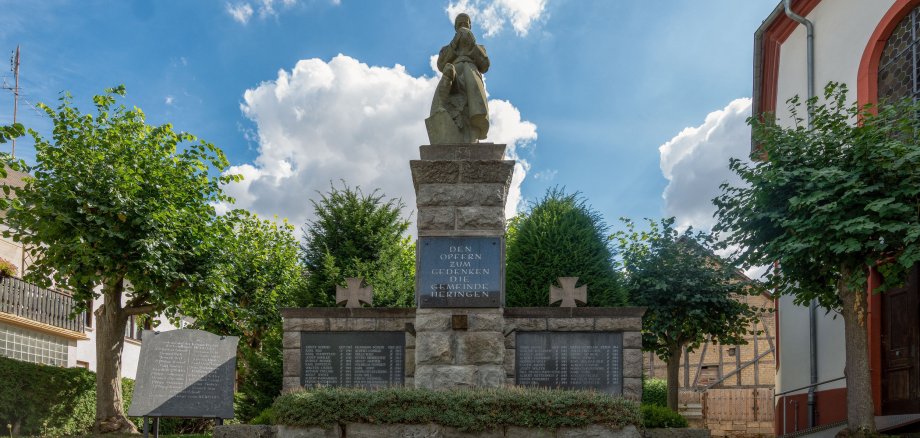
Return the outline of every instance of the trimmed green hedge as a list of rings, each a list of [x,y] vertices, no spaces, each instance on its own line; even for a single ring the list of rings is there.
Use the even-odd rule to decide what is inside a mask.
[[[354,422],[376,424],[420,424],[433,423],[456,428],[462,431],[473,432],[505,426],[516,426],[553,429],[561,427],[578,427],[593,424],[601,424],[617,427],[629,425],[641,426],[642,422],[638,403],[596,392],[551,390],[526,388],[469,389],[442,391],[402,388],[392,388],[373,391],[341,388],[320,388],[285,394],[277,398],[272,408],[273,424],[304,427],[315,426],[328,427],[335,424]]]
[[[8,433],[6,424],[19,424],[21,435],[55,436],[83,434],[91,429],[95,420],[95,374],[82,368],[64,368],[37,364],[1,357],[0,359],[0,421],[4,434]],[[130,403],[134,382],[129,379],[123,379],[124,398],[125,410]]]
[[[664,379],[645,379],[643,382],[643,390],[642,405],[653,405],[667,407],[667,381]]]

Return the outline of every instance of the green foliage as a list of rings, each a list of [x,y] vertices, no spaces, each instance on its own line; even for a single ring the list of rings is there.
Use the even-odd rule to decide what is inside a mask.
[[[270,405],[281,389],[282,365],[280,308],[294,306],[296,296],[303,293],[305,282],[298,256],[299,249],[293,227],[286,222],[278,223],[260,218],[242,210],[235,210],[218,219],[218,223],[220,250],[209,274],[211,293],[194,296],[183,302],[182,313],[196,318],[195,327],[223,335],[240,336],[243,341],[239,347],[238,362],[238,392],[236,400],[236,415],[244,421],[253,417]]]
[[[655,405],[648,405],[643,403],[641,407],[642,423],[645,428],[684,428],[688,427],[688,423],[686,419],[678,413],[671,410],[665,406]]]
[[[401,217],[402,202],[396,199],[384,200],[384,196],[376,191],[366,195],[358,188],[353,189],[343,184],[342,189],[332,186],[328,193],[322,194],[319,201],[312,201],[316,219],[305,226],[305,241],[302,247],[302,260],[308,275],[308,294],[298,298],[299,306],[335,306],[335,285],[344,286],[346,277],[361,277],[374,288],[374,307],[408,307],[414,304],[414,271],[415,249],[409,238],[402,237],[410,223]]]
[[[246,345],[240,345],[238,368],[238,386],[235,403],[236,417],[245,422],[257,416],[263,411],[271,406],[275,398],[281,393],[283,373],[283,354],[281,338],[281,329],[280,324],[266,335],[259,349]]]
[[[39,104],[54,125],[50,141],[30,129],[36,147],[36,164],[26,169],[31,175],[13,198],[4,223],[10,228],[2,234],[34,249],[27,280],[42,286],[70,290],[82,311],[89,300],[103,295],[105,312],[97,319],[100,329],[97,334],[97,351],[103,352],[100,361],[115,362],[117,348],[121,348],[120,334],[129,315],[163,312],[174,313],[181,300],[209,290],[208,277],[217,248],[214,204],[232,201],[221,192],[220,185],[240,178],[223,174],[229,163],[220,149],[187,133],[174,132],[171,125],[147,126],[142,110],[115,104],[117,96],[126,95],[122,85],[93,98],[97,114],[82,114],[73,104],[70,94],[63,95],[56,109]],[[97,407],[100,418],[123,417],[118,406],[101,402]],[[114,400],[115,385],[104,385],[114,392],[100,395],[99,400]]]
[[[712,251],[714,241],[710,235],[689,229],[682,233],[674,229],[674,217],[657,222],[649,220],[649,231],[638,231],[630,220],[623,219],[626,230],[615,233],[612,237],[617,243],[622,260],[627,287],[636,305],[648,307],[643,319],[643,348],[654,352],[663,360],[668,361],[675,352],[685,347],[692,352],[709,337],[719,344],[746,344],[744,338],[756,316],[755,309],[735,299],[757,290],[756,285],[738,272],[730,261],[722,259]]]
[[[0,144],[2,144],[24,135],[25,133],[25,129],[23,125],[19,123],[15,123],[11,125],[4,125],[0,126]]]
[[[37,364],[0,357],[0,380],[3,386],[0,392],[0,425],[19,424],[21,435],[37,435],[48,437],[71,435],[81,435],[91,429],[95,420],[95,374],[82,368],[64,368]],[[133,380],[123,378],[124,404],[125,410],[130,403],[133,390]]]
[[[247,424],[258,425],[271,425],[274,417],[274,412],[272,408],[268,407],[261,412],[256,416],[251,419]]]
[[[20,171],[25,167],[25,163],[21,160],[14,160],[11,155],[4,152],[0,152],[0,179],[6,178],[9,169]],[[17,138],[25,135],[25,129],[23,125],[19,123],[15,123],[11,125],[0,125],[0,145]],[[2,194],[0,194],[0,211],[5,210],[10,207],[10,197],[15,195],[15,187],[4,184],[0,184],[0,190],[2,190]]]
[[[7,277],[12,277],[16,275],[17,271],[17,267],[10,262],[0,257],[0,278]]]
[[[756,154],[767,159],[751,163],[732,158],[729,166],[745,181],[741,187],[722,185],[722,193],[715,201],[719,222],[715,229],[728,235],[725,243],[739,248],[736,254],[743,267],[767,265],[769,285],[778,293],[794,296],[797,303],[806,303],[816,298],[824,308],[840,309],[841,284],[854,294],[862,294],[866,287],[866,268],[876,266],[886,275],[883,289],[904,281],[906,270],[920,260],[920,119],[917,115],[920,105],[908,102],[871,108],[847,103],[847,87],[831,83],[826,87],[823,104],[816,99],[804,103],[812,112],[813,129],[804,125],[801,116],[803,105],[797,97],[788,101],[794,126],[785,128],[771,119],[749,118],[755,142],[762,148]],[[776,269],[774,261],[779,261],[782,268]]]
[[[530,206],[529,210],[510,222],[506,240],[506,299],[508,307],[546,307],[549,303],[549,289],[551,284],[555,284],[558,277],[579,277],[579,284],[588,284],[588,306],[621,306],[627,304],[627,296],[622,286],[620,277],[614,268],[612,251],[607,238],[608,229],[600,214],[589,206],[579,193],[567,194],[561,188],[549,189],[542,200]]]
[[[643,379],[643,386],[642,405],[651,405],[667,407],[667,381],[664,379]]]
[[[592,424],[602,424],[618,427],[641,424],[638,404],[627,400],[596,392],[514,388],[486,389],[467,389],[443,391],[403,388],[391,388],[373,391],[342,388],[320,388],[286,394],[278,398],[273,406],[274,424],[294,426],[329,426],[333,424],[355,422],[377,424],[420,424],[433,423],[457,428],[462,431],[478,431],[506,426],[515,426],[541,428],[577,427]]]
[[[303,288],[303,272],[298,260],[298,246],[293,227],[285,221],[279,224],[269,220],[264,220],[243,210],[233,210],[217,220],[218,235],[214,236],[219,248],[211,265],[212,269],[208,274],[209,293],[191,296],[182,303],[182,313],[196,318],[195,327],[223,335],[240,336],[249,346],[258,349],[267,331],[280,329],[280,308],[293,306],[295,297]]]
[[[146,124],[144,114],[139,108],[114,107],[116,97],[126,94],[123,86],[94,97],[97,115],[83,114],[74,106],[69,95],[64,95],[56,111],[43,104],[39,104],[55,125],[51,142],[30,129],[35,142],[36,164],[26,169],[33,175],[19,191],[5,223],[13,230],[3,234],[38,249],[29,273],[29,280],[47,287],[51,284],[69,289],[80,304],[98,294],[93,288],[129,282],[135,292],[127,307],[153,306],[160,310],[178,302],[179,298],[201,284],[213,249],[210,238],[215,214],[213,203],[230,200],[220,190],[219,185],[239,178],[235,176],[214,176],[229,167],[224,154],[214,146],[187,133],[176,133],[169,124],[153,127]]]

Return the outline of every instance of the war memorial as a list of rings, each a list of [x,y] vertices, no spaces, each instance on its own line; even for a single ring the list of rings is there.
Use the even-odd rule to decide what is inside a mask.
[[[320,308],[291,308],[283,310],[283,392],[322,387],[353,387],[371,389],[401,387],[449,390],[460,388],[494,388],[512,386],[591,390],[639,401],[642,396],[641,324],[644,307],[577,307],[588,303],[587,285],[578,286],[577,278],[561,275],[556,286],[547,284],[551,298],[545,307],[504,307],[505,207],[515,163],[505,157],[505,145],[481,142],[489,131],[488,108],[482,77],[491,64],[484,47],[476,44],[468,15],[458,15],[453,39],[441,49],[436,63],[442,74],[433,98],[429,117],[425,121],[430,144],[419,146],[419,158],[408,161],[417,199],[416,308],[369,308],[373,303],[373,287],[356,278],[348,279],[347,286],[337,288],[336,301],[340,307]],[[451,436],[431,425],[409,432],[405,425],[350,427],[348,436]],[[342,428],[301,430],[277,426],[277,436],[345,436]],[[590,436],[639,436],[635,427]],[[217,428],[215,436],[234,436],[231,425]]]

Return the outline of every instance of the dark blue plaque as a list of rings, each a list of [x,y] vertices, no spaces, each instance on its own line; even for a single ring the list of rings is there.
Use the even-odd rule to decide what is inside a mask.
[[[417,290],[420,307],[500,307],[503,302],[502,296],[504,287],[504,265],[503,242],[501,237],[420,237],[418,243]]]
[[[515,367],[515,384],[523,386],[532,386],[569,389],[591,389],[612,394],[622,394],[623,383],[622,366],[623,357],[622,348],[622,333],[614,332],[518,332],[516,336]]]
[[[301,332],[301,385],[306,387],[325,386],[335,386],[373,388],[404,385],[405,339],[405,332]]]

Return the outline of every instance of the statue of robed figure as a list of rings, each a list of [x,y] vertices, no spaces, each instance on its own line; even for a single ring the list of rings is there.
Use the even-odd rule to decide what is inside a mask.
[[[484,46],[477,44],[471,29],[471,18],[466,14],[460,13],[455,20],[455,35],[449,44],[441,48],[437,62],[438,69],[443,73],[437,86],[431,108],[430,116],[426,121],[430,144],[461,143],[475,143],[487,137],[489,126],[487,98],[482,76],[489,68],[490,62]]]

